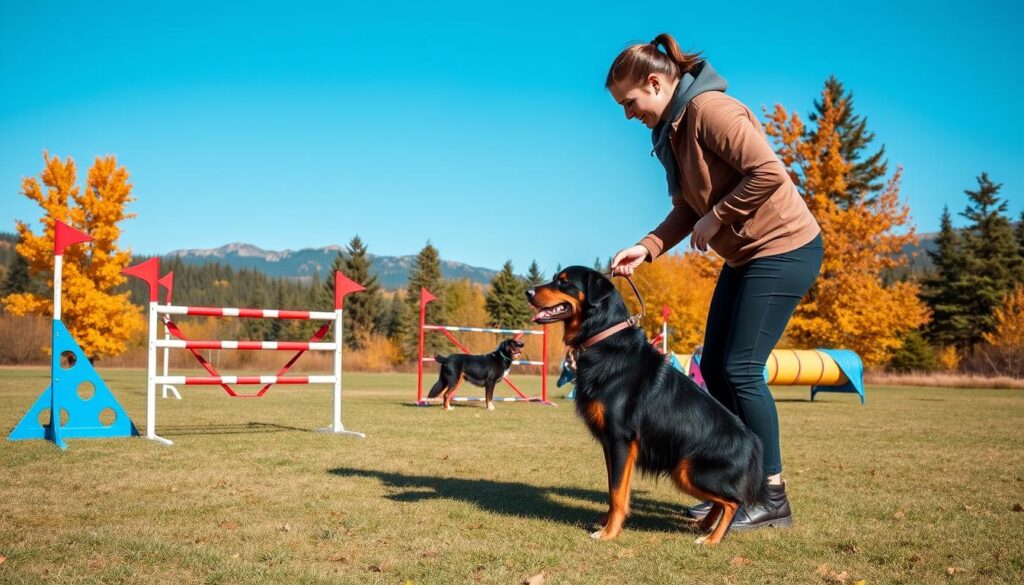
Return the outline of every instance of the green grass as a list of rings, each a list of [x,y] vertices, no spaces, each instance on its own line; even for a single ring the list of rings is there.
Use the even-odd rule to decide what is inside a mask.
[[[306,431],[330,422],[330,390],[324,386],[274,388],[261,400],[228,399],[218,388],[183,388],[184,401],[159,400],[158,432],[176,442],[172,448],[144,440],[72,440],[66,453],[43,441],[0,442],[0,583],[520,583],[541,572],[550,583],[973,583],[1020,582],[1024,564],[1024,513],[1012,510],[1024,501],[1024,394],[1019,391],[869,387],[866,407],[849,394],[825,394],[811,404],[806,387],[776,389],[785,464],[797,524],[790,530],[730,534],[720,547],[702,548],[691,543],[698,533],[679,515],[681,506],[692,501],[665,482],[641,477],[634,483],[633,512],[620,539],[604,544],[588,538],[588,524],[605,507],[604,467],[600,450],[577,421],[570,402],[559,400],[560,407],[501,403],[493,413],[471,405],[451,411],[411,406],[415,375],[345,375],[344,425],[369,435],[363,440]],[[46,369],[0,369],[0,431],[9,432],[49,382]],[[144,371],[101,369],[101,373],[140,429],[145,425]],[[540,378],[524,378],[526,390],[536,390]]]

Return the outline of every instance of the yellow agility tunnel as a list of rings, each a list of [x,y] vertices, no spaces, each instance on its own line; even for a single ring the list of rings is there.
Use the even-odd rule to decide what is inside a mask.
[[[863,384],[863,365],[858,355],[850,350],[822,349],[801,350],[797,349],[775,349],[771,353],[765,367],[765,380],[770,385],[811,385],[811,401],[820,392],[846,392],[859,394],[862,405],[865,400]],[[680,369],[692,377],[699,371],[699,359],[695,365],[691,354],[674,354]]]

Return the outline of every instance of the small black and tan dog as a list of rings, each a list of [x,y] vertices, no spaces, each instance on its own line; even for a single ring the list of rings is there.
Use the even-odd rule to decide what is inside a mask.
[[[564,322],[564,343],[576,351],[577,381],[575,399],[577,412],[603,448],[608,478],[609,508],[593,538],[607,540],[618,536],[628,513],[631,481],[634,467],[646,474],[670,477],[681,491],[700,499],[713,501],[714,507],[699,526],[708,534],[697,539],[697,544],[716,544],[722,540],[739,506],[760,504],[768,497],[759,439],[735,416],[674,367],[647,340],[642,330],[632,325],[626,305],[612,282],[598,271],[576,266],[561,270],[550,283],[530,288],[525,294],[536,311],[534,322],[543,323]]]
[[[495,351],[485,355],[453,354],[446,357],[438,355],[434,358],[440,365],[440,376],[427,395],[431,398],[435,398],[443,392],[443,404],[446,409],[451,410],[451,398],[464,380],[485,389],[486,409],[494,410],[492,401],[495,386],[507,373],[512,363],[521,354],[525,344],[517,339],[510,338],[502,341]]]

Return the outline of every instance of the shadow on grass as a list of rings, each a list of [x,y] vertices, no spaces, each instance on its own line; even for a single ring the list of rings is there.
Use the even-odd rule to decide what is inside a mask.
[[[209,435],[250,434],[257,434],[298,431],[303,432],[311,432],[311,429],[295,427],[271,423],[250,422],[248,423],[225,424],[181,425],[161,425],[159,429],[161,436],[171,437],[176,436]]]
[[[393,501],[414,503],[434,499],[446,499],[469,503],[484,511],[499,514],[546,520],[588,529],[597,516],[594,507],[604,512],[609,494],[600,491],[564,486],[541,487],[517,482],[506,482],[475,478],[469,479],[449,477],[422,476],[391,472],[341,467],[329,470],[331,474],[343,477],[375,478],[392,491],[385,497]],[[683,503],[668,503],[639,496],[643,492],[635,489],[631,504],[631,514],[626,524],[626,530],[673,532],[683,530],[696,531],[696,524],[688,521],[682,514]],[[574,505],[566,500],[586,501],[591,505]]]

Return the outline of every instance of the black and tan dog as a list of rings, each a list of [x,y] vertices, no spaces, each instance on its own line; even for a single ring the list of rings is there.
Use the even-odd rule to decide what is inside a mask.
[[[451,400],[452,396],[464,380],[484,388],[487,410],[494,410],[492,401],[495,386],[507,373],[512,363],[522,352],[524,343],[516,339],[506,339],[501,342],[495,351],[485,355],[453,354],[446,357],[438,355],[434,358],[440,365],[440,373],[438,381],[433,385],[428,395],[432,399],[444,392],[443,401],[445,408],[451,410]]]
[[[603,448],[608,477],[609,511],[600,521],[602,528],[590,536],[604,541],[618,536],[628,512],[631,479],[635,467],[645,474],[669,476],[680,490],[699,499],[712,501],[715,505],[699,527],[710,534],[697,538],[697,544],[716,544],[721,541],[740,505],[753,505],[763,502],[767,496],[760,441],[743,423],[665,359],[630,321],[626,305],[610,280],[598,272],[584,267],[570,267],[558,273],[552,282],[529,289],[525,295],[536,310],[534,321],[540,323],[564,322],[564,343],[576,351],[577,381],[575,399],[577,412]]]

